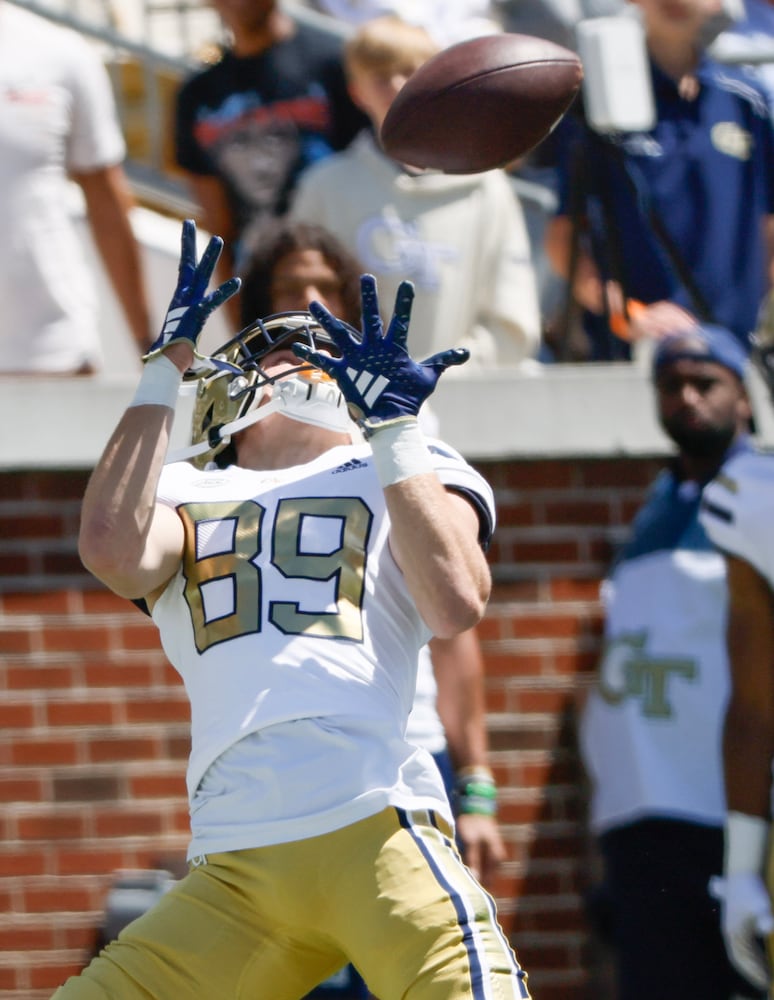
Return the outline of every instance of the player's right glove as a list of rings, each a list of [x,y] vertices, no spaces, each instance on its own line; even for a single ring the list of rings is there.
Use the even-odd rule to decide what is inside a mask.
[[[470,357],[466,349],[451,349],[436,354],[420,363],[413,360],[407,352],[407,338],[414,293],[413,285],[407,281],[401,282],[397,293],[393,317],[385,334],[380,315],[375,278],[368,274],[361,276],[362,334],[334,316],[319,302],[310,303],[309,310],[320,325],[330,336],[340,353],[338,359],[302,344],[293,344],[293,350],[298,356],[326,372],[336,381],[348,405],[350,413],[368,436],[386,424],[401,420],[415,419],[423,402],[434,390],[441,374],[450,366],[463,364]]]
[[[727,818],[724,876],[711,878],[710,893],[721,902],[721,927],[729,958],[742,976],[759,989],[767,989],[770,979],[764,938],[774,932],[774,916],[771,899],[761,876],[765,863],[768,841],[769,824],[763,818],[732,812]]]
[[[207,288],[223,248],[223,240],[215,235],[211,238],[201,259],[197,264],[196,253],[196,227],[193,220],[184,220],[181,238],[181,251],[177,286],[169,306],[161,333],[142,360],[147,361],[159,356],[175,343],[187,341],[193,350],[195,361],[190,370],[194,372],[210,370],[217,368],[238,372],[238,368],[224,362],[202,356],[196,349],[199,338],[205,324],[212,312],[238,291],[241,283],[239,278],[231,278],[207,295]]]

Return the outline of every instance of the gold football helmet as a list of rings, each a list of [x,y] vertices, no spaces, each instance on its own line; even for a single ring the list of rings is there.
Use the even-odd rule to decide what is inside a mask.
[[[286,371],[278,378],[269,377],[260,363],[267,355],[296,341],[302,341],[314,349],[337,353],[330,338],[308,312],[276,314],[249,326],[214,353],[214,358],[236,367],[238,372],[218,370],[206,373],[197,382],[191,429],[191,446],[186,456],[200,469],[212,461],[223,467],[235,459],[230,445],[234,433],[274,412],[281,412],[290,418],[336,430],[351,431],[354,427],[339,388],[327,374],[300,359],[297,368]]]

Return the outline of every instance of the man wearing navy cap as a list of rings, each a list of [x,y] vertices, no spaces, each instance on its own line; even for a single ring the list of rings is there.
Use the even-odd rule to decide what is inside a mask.
[[[604,585],[605,647],[581,725],[581,748],[592,788],[590,820],[604,863],[604,881],[597,898],[603,909],[615,954],[619,1000],[728,1000],[732,997],[762,996],[734,971],[727,958],[721,934],[717,902],[709,893],[709,880],[722,870],[724,802],[720,733],[730,685],[724,633],[727,598],[725,564],[697,520],[702,492],[729,455],[749,448],[750,405],[744,383],[746,354],[735,335],[720,327],[698,326],[660,341],[653,358],[653,381],[660,424],[678,448],[671,464],[658,476]]]

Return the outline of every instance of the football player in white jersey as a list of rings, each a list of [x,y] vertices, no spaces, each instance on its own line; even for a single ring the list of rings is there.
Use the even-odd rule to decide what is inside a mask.
[[[485,610],[491,581],[483,549],[495,523],[492,496],[486,482],[449,447],[423,438],[416,414],[446,368],[467,359],[454,349],[417,364],[405,349],[413,290],[408,282],[400,288],[392,321],[383,331],[373,278],[362,278],[362,332],[353,330],[314,301],[309,314],[258,322],[207,360],[194,351],[207,316],[239,288],[235,278],[206,293],[223,242],[214,237],[197,265],[193,222],[184,223],[178,284],[162,334],[147,359],[137,391],[91,477],[83,502],[80,550],[85,564],[117,594],[146,601],[191,702],[192,746],[188,774],[192,832],[188,875],[55,995],[56,999],[258,997],[295,1000],[350,960],[380,1000],[463,1000],[528,997],[526,978],[497,922],[493,901],[462,863],[454,845],[452,818],[440,777],[428,754],[404,740],[420,648],[432,634],[446,637],[475,625]],[[180,379],[193,368],[204,372],[198,384],[191,463],[164,464]]]
[[[497,819],[497,788],[489,765],[484,690],[484,658],[475,628],[446,639],[433,638],[420,654],[415,698],[407,726],[407,739],[431,752],[441,772],[455,812],[457,840],[466,863],[485,887],[491,888],[499,866],[507,856]],[[286,311],[305,310],[310,300],[317,299],[339,318],[356,326],[360,317],[359,276],[363,268],[335,235],[323,227],[286,218],[270,227],[243,275],[239,298],[243,325],[248,326],[255,317]],[[420,414],[421,427],[426,436],[438,436],[438,420],[426,404]]]
[[[774,911],[772,905],[770,830],[772,811],[772,763],[774,759],[774,532],[771,524],[774,513],[774,455],[750,452],[733,457],[705,491],[700,518],[709,536],[726,557],[729,598],[727,637],[731,676],[731,692],[724,725],[723,756],[727,808],[723,878],[715,880],[715,890],[722,903],[722,925],[729,957],[750,982],[772,991],[771,962],[774,955]],[[774,401],[774,337],[764,340],[761,328],[753,356],[766,379]],[[774,336],[774,295],[769,302],[769,328]]]

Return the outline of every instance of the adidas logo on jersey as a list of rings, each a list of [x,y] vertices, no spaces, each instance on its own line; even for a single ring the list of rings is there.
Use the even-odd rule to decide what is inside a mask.
[[[367,463],[357,458],[355,458],[344,463],[333,470],[332,469],[332,474],[336,474],[340,473],[353,471],[367,467]]]

